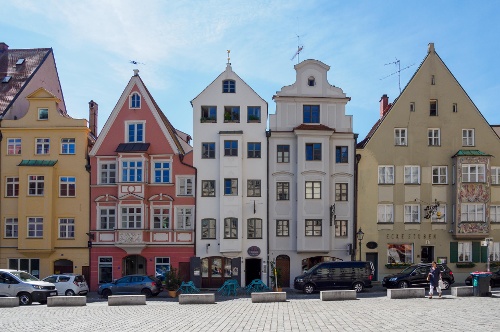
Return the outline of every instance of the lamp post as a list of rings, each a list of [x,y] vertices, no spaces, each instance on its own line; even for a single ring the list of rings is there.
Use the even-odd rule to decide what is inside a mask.
[[[359,253],[359,261],[363,260],[362,259],[362,257],[361,244],[364,236],[364,232],[362,232],[361,227],[360,227],[358,232],[356,233],[358,241]]]

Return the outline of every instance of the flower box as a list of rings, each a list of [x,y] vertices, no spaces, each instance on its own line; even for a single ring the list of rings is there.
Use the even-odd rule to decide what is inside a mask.
[[[460,263],[456,263],[456,267],[459,268],[470,268],[475,266],[476,264],[472,262],[460,262],[462,263],[458,262]]]
[[[385,264],[385,267],[389,269],[402,269],[404,268],[412,265],[412,263],[393,263],[389,264]]]

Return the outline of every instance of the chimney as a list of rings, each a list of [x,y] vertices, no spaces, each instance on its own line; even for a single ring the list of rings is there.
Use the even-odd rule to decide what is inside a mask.
[[[89,127],[92,134],[93,134],[96,138],[98,133],[97,130],[98,110],[98,104],[92,100],[89,103]]]
[[[1,54],[8,50],[9,46],[4,42],[0,42],[0,54]]]
[[[382,118],[386,113],[389,107],[388,101],[388,97],[385,93],[381,98],[380,103],[380,118]]]
[[[429,43],[428,46],[428,53],[435,53],[434,44],[435,43]]]

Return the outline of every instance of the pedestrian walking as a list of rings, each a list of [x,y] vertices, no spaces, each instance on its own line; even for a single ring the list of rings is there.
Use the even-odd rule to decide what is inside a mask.
[[[439,297],[440,299],[442,295],[442,291],[440,285],[440,280],[442,279],[441,274],[441,270],[437,267],[437,263],[433,260],[432,265],[432,266],[428,275],[427,279],[430,283],[429,295],[429,299],[432,299],[434,287],[436,287]]]

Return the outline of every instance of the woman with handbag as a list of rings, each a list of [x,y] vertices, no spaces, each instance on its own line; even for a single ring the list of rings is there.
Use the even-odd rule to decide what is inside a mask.
[[[429,295],[429,299],[432,299],[434,286],[436,288],[440,299],[442,295],[442,291],[440,286],[441,274],[441,270],[437,267],[437,263],[433,260],[432,265],[432,266],[428,275],[427,279],[430,283]]]

